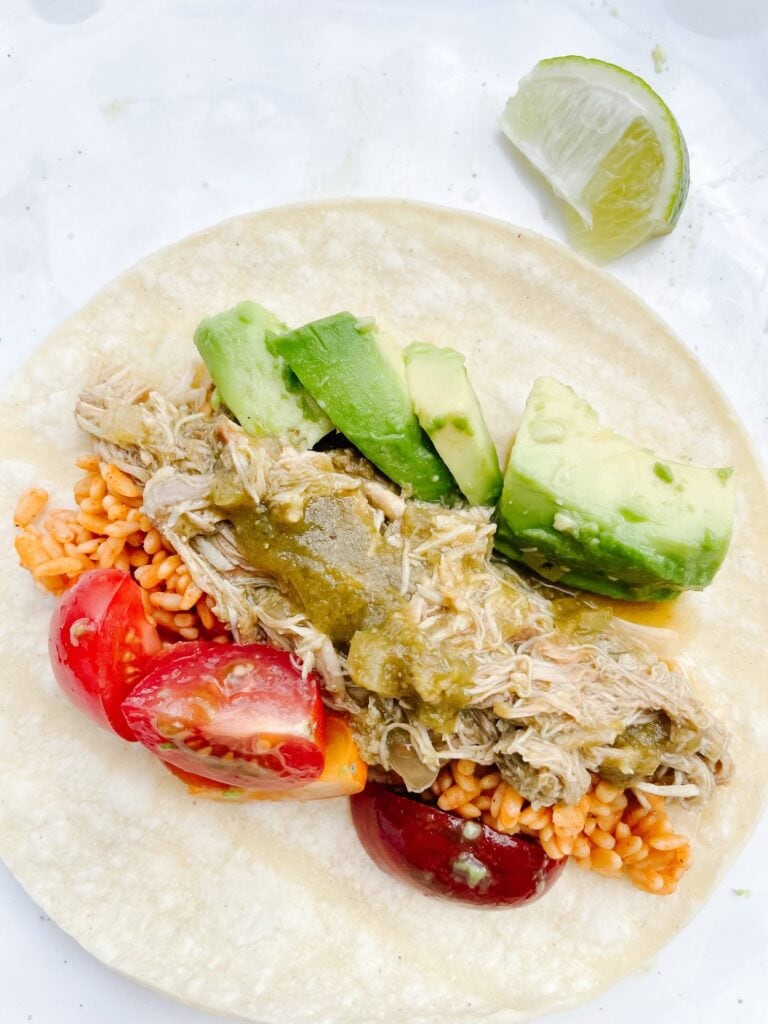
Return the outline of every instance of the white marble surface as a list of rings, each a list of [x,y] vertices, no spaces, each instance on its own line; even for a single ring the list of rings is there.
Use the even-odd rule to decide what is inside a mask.
[[[693,348],[729,397],[765,459],[768,455],[768,153],[768,5],[762,0],[573,0],[569,2],[494,0],[386,0],[330,3],[301,0],[5,0],[0,8],[0,290],[0,375],[7,375],[51,328],[115,274],[151,250],[234,213],[309,198],[351,195],[397,195],[480,211],[562,238],[558,210],[516,159],[495,126],[505,99],[536,59],[571,52],[612,60],[644,76],[666,98],[681,123],[691,151],[692,190],[677,231],[612,265],[612,272],[647,300]],[[768,991],[768,822],[766,818],[704,911],[651,964],[588,1007],[549,1019],[555,1024],[582,1024],[598,1020],[678,1022],[763,1022]],[[37,1024],[202,1024],[212,1018],[158,997],[96,963],[37,909],[5,870],[0,868],[2,1024],[31,1021]],[[655,73],[652,50],[658,43],[667,54],[667,69]]]

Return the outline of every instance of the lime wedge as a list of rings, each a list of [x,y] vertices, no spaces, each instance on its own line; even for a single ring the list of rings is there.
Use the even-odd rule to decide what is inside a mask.
[[[671,232],[679,216],[688,191],[689,171],[687,148],[679,126],[665,103],[643,79],[613,64],[577,56],[565,56],[540,61],[520,83],[516,94],[507,101],[500,129],[546,179],[556,194],[566,202],[566,222],[571,243],[600,263],[632,250],[651,236]]]

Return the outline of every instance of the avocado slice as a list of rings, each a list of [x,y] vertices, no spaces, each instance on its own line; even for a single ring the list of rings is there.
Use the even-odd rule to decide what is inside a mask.
[[[649,449],[638,446],[601,425],[594,410],[568,387],[549,377],[535,381],[508,462],[500,505],[496,547],[510,558],[525,563],[549,580],[614,597],[638,600],[672,599],[685,589],[701,589],[710,583],[723,560],[730,541],[733,519],[732,469],[702,468],[661,459]]]
[[[274,350],[281,355],[336,426],[382,473],[401,486],[409,486],[416,498],[427,501],[450,499],[455,495],[455,486],[450,474],[419,425],[409,396],[402,353],[379,336],[373,321],[358,319],[348,312],[340,312],[281,335],[273,340]]]
[[[452,474],[462,492],[472,505],[495,505],[501,492],[503,481],[496,449],[484,419],[479,402],[468,377],[463,356],[453,349],[424,343],[413,343],[407,347],[404,354],[409,392],[419,421]]]
[[[310,448],[334,427],[281,358],[270,350],[270,338],[287,330],[286,325],[270,312],[255,302],[245,301],[227,311],[202,321],[197,327],[194,338],[195,344],[215,384],[217,401],[224,402],[246,432],[256,437],[273,435],[286,440],[300,448]]]

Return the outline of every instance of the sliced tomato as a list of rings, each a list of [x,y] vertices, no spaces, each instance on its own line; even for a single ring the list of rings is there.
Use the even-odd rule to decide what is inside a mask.
[[[290,654],[261,644],[239,645],[196,642],[174,645],[155,658],[147,673],[122,705],[125,716],[136,737],[167,765],[229,786],[266,790],[280,790],[306,785],[321,776],[325,761],[325,717],[316,676],[303,676]]]
[[[151,656],[160,650],[162,645],[156,629],[145,616],[140,589],[128,572],[115,569],[86,571],[62,596],[52,617],[49,634],[49,654],[54,674],[61,688],[74,703],[104,727],[110,728],[126,740],[136,740],[122,712],[122,703],[141,677]]]
[[[351,732],[344,719],[338,715],[326,714],[326,745],[325,766],[321,775],[309,784],[287,790],[261,790],[240,788],[213,781],[182,770],[170,764],[165,765],[174,775],[186,784],[191,795],[208,799],[239,802],[252,801],[298,800],[303,801],[355,795],[364,788],[367,777],[367,765],[362,760]]]
[[[446,897],[485,907],[511,907],[537,899],[559,878],[567,858],[555,860],[548,857],[538,842],[527,837],[501,834],[473,820],[465,820],[377,783],[369,783],[365,790],[351,799],[352,818],[362,845],[379,867],[430,895]]]

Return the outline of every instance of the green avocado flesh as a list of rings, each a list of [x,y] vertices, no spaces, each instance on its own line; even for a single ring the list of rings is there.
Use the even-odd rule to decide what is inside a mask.
[[[613,597],[646,601],[671,599],[685,590],[707,587],[724,559],[732,533],[733,493],[730,469],[708,469],[659,459],[650,449],[640,447],[599,424],[596,412],[568,387],[550,378],[540,378],[534,385],[508,462],[500,504],[496,547],[511,559],[525,563],[548,580]]]
[[[338,428],[382,473],[401,486],[409,486],[416,498],[427,501],[449,499],[455,495],[455,486],[450,474],[419,425],[408,392],[402,354],[379,337],[372,323],[362,322],[347,312],[342,312],[283,334],[273,341],[274,350],[285,359],[300,381]]]
[[[496,449],[487,427],[476,395],[468,378],[463,356],[454,350],[423,343],[413,343],[404,351],[408,386],[417,417],[466,498],[472,505],[495,505],[501,492],[503,480],[500,470]]]
[[[216,386],[217,397],[231,410],[245,431],[256,437],[273,435],[287,440],[299,448],[310,448],[334,428],[330,422],[283,360],[271,351],[271,338],[287,329],[285,324],[267,310],[253,302],[245,301],[228,311],[202,321],[196,329],[194,342]]]

